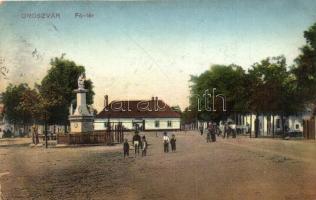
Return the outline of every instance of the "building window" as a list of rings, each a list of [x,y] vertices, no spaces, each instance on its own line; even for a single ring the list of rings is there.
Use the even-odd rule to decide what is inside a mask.
[[[299,127],[299,124],[296,124],[296,128],[298,131]]]
[[[160,124],[158,120],[156,120],[155,123],[155,127],[158,128],[159,128]]]
[[[280,119],[276,119],[276,128],[279,128],[277,129],[281,128]]]
[[[169,121],[167,121],[167,125],[168,127],[172,127],[172,123],[169,119]]]

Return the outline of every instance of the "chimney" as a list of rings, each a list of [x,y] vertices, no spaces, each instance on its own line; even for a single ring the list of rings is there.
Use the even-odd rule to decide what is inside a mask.
[[[159,111],[158,97],[156,95],[156,97],[155,100],[156,98],[155,103],[155,111]]]
[[[155,98],[156,97],[152,96],[151,101],[151,103],[149,103],[149,107],[150,111],[154,111],[155,107]]]
[[[108,95],[105,95],[104,98],[104,107],[106,108],[108,105]]]

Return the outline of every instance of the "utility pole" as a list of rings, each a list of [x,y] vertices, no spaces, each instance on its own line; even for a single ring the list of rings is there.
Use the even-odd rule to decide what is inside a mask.
[[[274,114],[273,112],[272,119],[272,134],[274,139],[275,137],[275,131],[274,128],[275,130],[274,125]]]
[[[252,121],[253,123],[252,119],[252,115],[253,115],[251,111],[250,120],[250,138],[252,138],[252,130],[253,124]]]
[[[46,110],[44,114],[45,116],[45,122],[44,126],[45,132],[45,148],[48,148],[48,140],[47,136],[48,138],[47,127],[47,113]]]

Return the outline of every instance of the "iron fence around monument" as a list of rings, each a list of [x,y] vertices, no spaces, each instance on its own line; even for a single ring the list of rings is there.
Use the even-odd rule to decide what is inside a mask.
[[[124,134],[123,129],[121,126],[117,125],[112,129],[108,130],[96,130],[92,132],[83,133],[79,133],[73,134],[75,133],[63,134],[58,134],[57,137],[57,143],[60,144],[96,144],[111,145],[116,144],[123,143],[124,138]]]

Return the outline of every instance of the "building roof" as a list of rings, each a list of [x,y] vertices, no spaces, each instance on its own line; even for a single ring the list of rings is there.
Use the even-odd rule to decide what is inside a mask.
[[[174,111],[165,103],[161,100],[134,100],[130,101],[113,101],[107,106],[99,113],[97,114],[96,118],[180,118],[180,114],[179,113]]]

